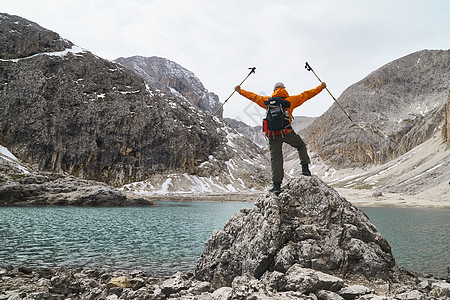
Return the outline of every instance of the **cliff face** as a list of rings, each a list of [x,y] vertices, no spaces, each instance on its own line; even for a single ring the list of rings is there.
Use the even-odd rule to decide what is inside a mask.
[[[117,186],[127,183],[146,179],[155,174],[167,174],[173,172],[211,176],[226,170],[226,162],[233,158],[239,158],[247,183],[255,178],[246,172],[258,172],[260,166],[248,167],[248,163],[241,161],[249,155],[258,160],[258,152],[252,152],[253,148],[239,152],[228,144],[230,132],[222,129],[223,125],[181,98],[156,92],[146,84],[142,78],[119,64],[102,59],[85,50],[72,45],[57,34],[19,17],[0,14],[1,40],[9,42],[0,44],[0,138],[0,144],[6,147],[22,161],[35,164],[42,170],[62,173],[66,172],[79,177],[101,181]],[[18,38],[10,39],[10,35],[17,35]]]
[[[336,104],[307,128],[307,139],[311,148],[336,167],[353,166],[363,166],[369,164],[382,164],[405,153],[430,138],[437,129],[443,120],[444,112],[444,105],[447,99],[450,79],[450,50],[440,51],[423,50],[396,60],[375,71],[359,82],[349,87],[341,96],[338,101],[350,114],[355,123],[351,123]]]
[[[212,114],[216,111],[221,104],[217,95],[208,91],[201,82],[195,75],[195,74],[176,63],[167,59],[158,57],[150,57],[135,56],[126,58],[119,58],[115,61],[132,70],[142,77],[152,88],[170,94],[183,97],[189,102],[202,110]],[[222,109],[217,114],[218,118],[222,116]]]

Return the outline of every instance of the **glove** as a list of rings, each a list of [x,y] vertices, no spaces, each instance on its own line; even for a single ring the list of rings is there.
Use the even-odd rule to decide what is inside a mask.
[[[323,83],[321,84],[323,89],[325,89],[327,86],[325,82],[321,82]]]
[[[235,91],[238,92],[239,92],[241,88],[240,89],[240,85],[238,85],[235,87]]]

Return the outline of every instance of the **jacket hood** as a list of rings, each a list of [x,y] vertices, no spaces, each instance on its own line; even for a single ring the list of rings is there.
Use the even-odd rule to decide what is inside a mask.
[[[276,89],[272,95],[272,97],[280,97],[284,98],[289,97],[289,95],[285,88],[281,87],[277,89]]]

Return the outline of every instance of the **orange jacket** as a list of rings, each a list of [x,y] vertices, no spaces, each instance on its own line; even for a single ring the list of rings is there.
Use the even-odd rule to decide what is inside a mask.
[[[271,97],[280,97],[284,98],[289,101],[291,104],[290,108],[285,109],[289,112],[289,119],[292,123],[292,111],[297,107],[301,105],[306,101],[311,98],[320,93],[323,89],[322,85],[320,85],[313,89],[304,92],[298,95],[290,96],[289,95],[285,88],[279,88],[275,90]],[[245,90],[239,89],[239,94],[245,97],[254,102],[265,109],[267,109],[267,105],[263,103],[270,98],[269,96],[261,96]]]

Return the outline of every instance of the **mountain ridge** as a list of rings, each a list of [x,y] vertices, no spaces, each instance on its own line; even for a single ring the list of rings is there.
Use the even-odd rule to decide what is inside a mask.
[[[186,69],[180,65],[168,59],[154,56],[150,57],[136,56],[130,57],[121,57],[113,61],[115,61],[135,72],[140,76],[154,89],[183,98],[190,103],[204,111],[213,114],[220,106],[219,97],[205,88],[197,76],[192,72]],[[217,117],[222,117],[223,109],[220,109],[217,113]]]
[[[312,149],[336,167],[349,166],[362,166],[366,164],[382,164],[403,154],[430,138],[443,120],[443,109],[449,89],[450,75],[450,50],[423,50],[405,56],[389,63],[376,70],[360,81],[354,84],[345,90],[338,100],[350,113],[355,123],[351,124],[335,104],[307,128],[307,139]]]

